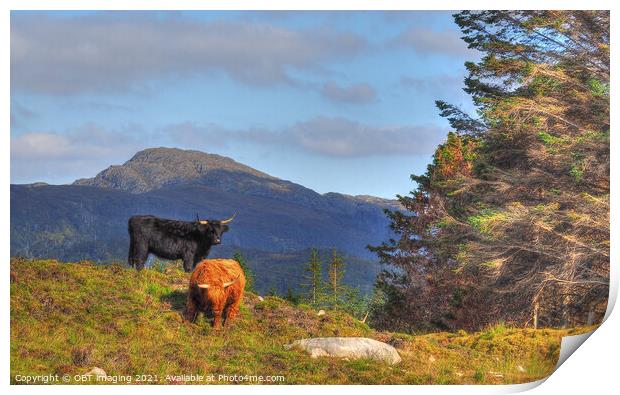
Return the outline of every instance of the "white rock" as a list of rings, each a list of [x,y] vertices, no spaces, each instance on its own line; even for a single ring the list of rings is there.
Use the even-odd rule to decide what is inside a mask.
[[[318,311],[317,316],[323,316],[327,313],[322,309]]]
[[[516,367],[518,371],[522,373],[526,372],[526,370],[520,365],[519,365]]]
[[[401,358],[395,348],[385,343],[377,341],[373,339],[358,337],[330,337],[326,338],[315,338],[298,340],[284,347],[288,348],[295,347],[306,351],[314,358],[322,356],[357,359],[366,358],[384,361],[393,364],[400,362]]]
[[[94,367],[85,375],[93,375],[97,377],[105,377],[107,376],[106,372],[102,369],[98,367]]]
[[[264,298],[262,296],[258,296],[259,301],[262,302],[264,301]]]

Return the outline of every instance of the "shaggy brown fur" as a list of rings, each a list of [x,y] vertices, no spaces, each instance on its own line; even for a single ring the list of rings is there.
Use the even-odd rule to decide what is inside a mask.
[[[214,316],[214,329],[220,329],[222,325],[222,314],[226,314],[225,322],[227,326],[238,312],[243,296],[246,280],[243,270],[237,261],[229,259],[207,259],[202,261],[197,265],[190,278],[189,289],[185,317],[188,321],[193,322],[199,312],[212,312]]]

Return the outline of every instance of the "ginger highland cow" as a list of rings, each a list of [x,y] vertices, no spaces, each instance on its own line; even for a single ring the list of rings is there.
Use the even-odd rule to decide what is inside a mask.
[[[198,263],[190,278],[189,290],[185,314],[185,318],[190,322],[194,322],[199,312],[212,312],[214,316],[213,329],[222,329],[222,317],[225,313],[225,324],[228,325],[238,312],[243,296],[246,280],[243,270],[237,261],[229,259],[207,259]]]

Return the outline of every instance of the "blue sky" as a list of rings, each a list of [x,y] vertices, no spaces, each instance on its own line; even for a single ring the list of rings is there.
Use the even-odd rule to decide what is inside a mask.
[[[449,130],[447,122],[438,116],[434,101],[441,98],[471,112],[471,101],[462,90],[465,60],[475,60],[478,54],[466,48],[449,12],[187,12],[11,12],[11,183],[69,183],[78,178],[91,177],[108,166],[125,162],[140,149],[162,146],[199,150],[224,155],[272,175],[299,183],[322,193],[331,191],[352,194],[368,194],[390,198],[413,189],[409,174],[424,172],[436,145],[442,142]]]

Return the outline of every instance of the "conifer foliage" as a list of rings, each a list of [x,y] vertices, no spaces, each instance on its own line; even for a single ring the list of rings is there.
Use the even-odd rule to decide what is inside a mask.
[[[398,238],[372,248],[389,267],[379,277],[378,284],[386,296],[386,306],[373,318],[378,325],[402,330],[476,328],[500,321],[520,326],[557,327],[591,324],[601,320],[606,307],[609,279],[609,11],[465,11],[453,15],[467,43],[483,55],[479,61],[466,63],[465,91],[470,94],[477,109],[477,117],[472,117],[451,104],[437,101],[441,116],[447,117],[454,130],[437,149],[425,175],[412,177],[418,188],[399,200],[406,210],[387,213]]]
[[[322,299],[324,295],[324,286],[323,271],[324,264],[316,248],[312,248],[310,258],[304,266],[304,282],[301,287],[305,290],[306,297],[312,305],[317,305]]]

